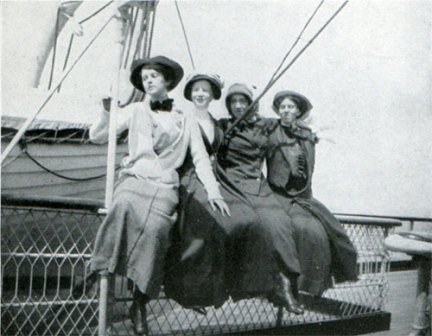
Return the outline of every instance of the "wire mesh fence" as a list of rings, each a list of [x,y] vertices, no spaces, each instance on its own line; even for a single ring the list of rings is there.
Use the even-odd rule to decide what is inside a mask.
[[[91,255],[92,244],[98,228],[104,217],[95,208],[63,207],[55,206],[2,204],[2,243],[1,247],[2,261],[1,335],[98,335],[98,279],[89,273],[89,259]],[[205,315],[183,307],[161,294],[159,299],[148,303],[147,319],[151,335],[201,335],[232,334],[236,332],[315,322],[329,321],[377,313],[383,311],[388,289],[386,274],[389,270],[389,257],[383,246],[384,237],[392,230],[397,223],[365,220],[356,221],[340,218],[359,253],[358,267],[360,276],[358,281],[339,284],[326,291],[321,298],[313,298],[302,292],[300,296],[306,308],[305,313],[300,316],[284,312],[264,299],[252,299],[236,302],[228,301],[219,309],[207,308]],[[107,331],[109,335],[134,335],[129,317],[129,308],[132,302],[131,285],[125,278],[117,277],[110,280]]]

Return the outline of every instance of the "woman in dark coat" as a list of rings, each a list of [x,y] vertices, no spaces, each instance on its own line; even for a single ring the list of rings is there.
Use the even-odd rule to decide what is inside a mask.
[[[336,282],[353,281],[357,279],[356,263],[357,257],[356,251],[348,236],[338,221],[325,206],[313,197],[311,184],[315,157],[315,145],[318,141],[316,135],[302,122],[312,108],[310,101],[304,96],[292,91],[281,91],[275,95],[273,102],[273,108],[280,117],[279,124],[271,135],[271,141],[274,146],[267,156],[268,178],[269,183],[280,202],[289,214],[295,229],[294,233],[300,261],[301,273],[299,280],[299,289],[318,297],[328,288],[332,286],[331,276],[334,276]]]
[[[233,183],[233,187],[241,196],[236,203],[227,197],[227,202],[233,207],[252,207],[259,218],[258,224],[268,237],[271,251],[268,261],[275,269],[274,273],[273,290],[266,295],[270,301],[285,308],[289,311],[298,314],[303,313],[303,307],[298,303],[293,295],[297,292],[296,285],[298,276],[300,272],[296,248],[293,236],[293,229],[290,220],[271,190],[262,172],[262,168],[266,155],[270,148],[270,143],[268,133],[268,123],[257,115],[256,111],[242,120],[218,151],[218,163],[224,172]],[[253,94],[245,84],[232,84],[226,95],[226,106],[232,118],[221,122],[221,127],[225,132],[237,118],[241,117],[253,101]],[[258,268],[257,273],[262,272]]]
[[[262,132],[258,119],[254,116],[246,130],[243,126],[232,138],[230,142],[221,148],[224,132],[232,121],[226,120],[217,123],[211,118],[213,126],[213,141],[209,140],[208,132],[202,126],[202,133],[209,152],[214,158],[219,149],[218,162],[214,161],[214,167],[225,201],[229,204],[231,215],[223,217],[216,213],[210,212],[202,197],[202,188],[192,170],[186,168],[183,174],[182,184],[187,191],[183,196],[180,226],[180,244],[173,251],[173,269],[167,273],[165,285],[168,295],[184,305],[221,305],[228,294],[235,300],[264,295],[295,313],[302,313],[302,309],[293,298],[287,281],[283,282],[279,272],[279,266],[273,243],[273,239],[267,227],[270,212],[274,215],[274,205],[280,209],[277,214],[284,223],[284,230],[290,231],[289,223],[285,228],[285,222],[289,221],[276,199],[268,200],[272,192],[261,175],[262,153],[268,138]],[[287,274],[295,279],[298,274],[299,267],[293,241],[284,244],[285,258],[289,259],[284,268]],[[202,99],[194,95],[204,79],[202,74],[187,82],[185,89],[185,97],[193,101],[197,111]],[[227,97],[228,110],[232,110],[230,103],[232,96],[238,93],[243,97],[246,103],[239,111],[243,111],[252,102],[252,93],[243,85],[230,87]],[[220,91],[214,78],[207,77],[208,89],[216,99],[220,97]],[[244,173],[252,169],[254,177],[249,176],[245,177]],[[245,159],[243,165],[238,160],[240,155]],[[243,139],[242,134],[248,134]],[[238,145],[243,147],[238,151]],[[209,111],[204,107],[203,112]],[[221,291],[221,284],[225,291]],[[259,145],[256,140],[264,146]]]

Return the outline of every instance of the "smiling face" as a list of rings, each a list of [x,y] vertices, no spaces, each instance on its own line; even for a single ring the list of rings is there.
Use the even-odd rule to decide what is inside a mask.
[[[166,98],[168,90],[167,89],[169,83],[160,72],[150,68],[143,68],[141,71],[141,77],[143,86],[146,93],[150,95],[152,100],[160,100]]]
[[[213,99],[213,92],[211,86],[211,84],[206,80],[199,80],[195,82],[194,82],[192,86],[191,93],[191,98],[196,108],[200,109],[207,109],[210,103]]]
[[[231,95],[229,102],[229,106],[231,114],[237,119],[238,118],[243,115],[250,103],[246,96],[243,94],[238,93]]]
[[[296,103],[291,99],[288,97],[283,99],[279,106],[278,113],[281,119],[281,123],[285,125],[293,123],[301,114],[301,112],[298,107]]]

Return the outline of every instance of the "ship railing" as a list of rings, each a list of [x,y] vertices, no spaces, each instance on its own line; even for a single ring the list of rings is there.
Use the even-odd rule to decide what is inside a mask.
[[[401,232],[410,232],[425,233],[429,235],[432,233],[432,218],[415,216],[399,216],[391,215],[387,216],[383,215],[373,215],[373,218],[384,219],[389,219],[396,220],[400,221],[402,225],[396,229],[396,233]],[[390,256],[392,268],[394,270],[403,270],[412,269],[416,267],[416,263],[414,261],[413,256],[405,253],[391,251]],[[371,215],[359,214],[355,214],[337,213],[336,216],[353,216],[357,218],[371,218]]]
[[[96,233],[105,216],[102,202],[71,198],[21,197],[2,195],[1,224],[2,228],[1,247],[2,260],[1,265],[1,335],[98,335],[99,291],[97,277],[90,275],[89,262]],[[183,307],[166,297],[163,292],[158,299],[150,302],[148,306],[148,323],[151,335],[162,335],[269,334],[274,333],[317,334],[351,334],[389,329],[390,323],[390,314],[384,310],[389,287],[387,277],[390,265],[390,257],[383,244],[384,238],[402,224],[399,220],[392,219],[345,216],[338,216],[358,251],[359,281],[336,284],[318,299],[301,292],[301,298],[306,307],[305,313],[299,316],[288,313],[270,304],[266,299],[258,298],[236,302],[228,301],[219,309],[207,308],[205,315]],[[134,335],[128,312],[132,299],[130,283],[124,278],[117,276],[109,283],[106,330],[108,335]]]
[[[409,231],[420,230],[420,231],[429,230],[429,232],[432,228],[432,218],[428,217],[408,216],[381,215],[354,214],[342,213],[335,213],[336,216],[352,216],[360,218],[364,218],[365,217],[370,218],[391,219],[401,221],[402,225],[401,229]]]

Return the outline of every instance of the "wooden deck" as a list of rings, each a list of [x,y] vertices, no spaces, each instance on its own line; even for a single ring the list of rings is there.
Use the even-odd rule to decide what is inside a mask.
[[[388,299],[385,310],[391,312],[392,315],[391,320],[391,329],[388,331],[366,334],[370,336],[400,336],[409,335],[411,328],[411,324],[413,320],[413,312],[415,303],[415,299],[417,279],[417,271],[399,271],[389,273],[389,277],[390,287]]]

